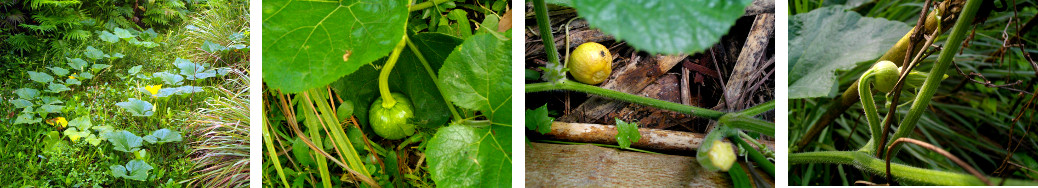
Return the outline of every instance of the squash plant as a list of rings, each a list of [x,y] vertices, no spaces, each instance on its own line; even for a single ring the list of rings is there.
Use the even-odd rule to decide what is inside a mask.
[[[565,62],[560,60],[547,10],[547,3],[571,7],[593,27],[641,51],[666,54],[695,53],[714,46],[742,14],[751,1],[744,0],[730,1],[691,2],[702,6],[687,6],[687,2],[645,0],[620,2],[585,0],[565,0],[557,1],[533,0],[533,4],[538,28],[548,60],[540,77],[545,82],[525,84],[525,92],[574,91],[676,112],[718,121],[722,125],[710,131],[695,153],[699,164],[712,171],[728,171],[733,179],[736,186],[748,186],[748,180],[742,168],[731,168],[735,158],[730,145],[719,141],[725,138],[732,140],[743,140],[744,131],[774,136],[775,130],[774,123],[759,119],[754,116],[774,108],[774,102],[769,102],[738,112],[723,112],[635,95],[594,86],[609,77],[611,66],[597,62],[610,63],[612,57],[604,46],[591,42],[579,45]],[[543,106],[535,110],[527,110],[527,128],[545,134],[551,131],[552,118],[547,116],[547,109]],[[631,142],[636,142],[640,137],[636,126],[616,118],[617,140],[621,148],[635,151],[648,152],[630,148]],[[748,144],[739,144],[759,166],[774,176],[774,165]],[[655,16],[662,13],[681,16]],[[573,76],[574,80],[567,78],[567,72]],[[676,17],[689,19],[672,19]]]
[[[993,117],[978,121],[969,107],[962,106],[949,110],[955,103],[973,99],[942,99],[948,96],[960,95],[958,89],[952,89],[950,94],[938,94],[943,82],[953,74],[949,69],[953,67],[964,76],[978,60],[968,60],[988,52],[969,48],[983,49],[989,46],[968,44],[986,43],[985,39],[973,38],[988,33],[1004,33],[1016,23],[1003,21],[990,27],[979,21],[994,13],[989,1],[973,0],[951,0],[939,2],[926,1],[922,9],[909,15],[920,15],[910,21],[917,25],[910,29],[904,24],[879,18],[866,18],[841,6],[825,7],[792,17],[789,24],[802,26],[791,31],[791,49],[804,46],[810,49],[790,53],[790,98],[811,101],[813,97],[832,96],[840,85],[849,85],[843,94],[816,111],[821,113],[811,112],[812,105],[804,103],[790,108],[791,122],[790,145],[791,185],[829,184],[828,180],[819,183],[811,181],[832,172],[818,172],[822,164],[836,164],[845,184],[853,180],[856,184],[957,185],[1036,185],[1031,176],[1004,170],[996,162],[1013,163],[1018,160],[1026,166],[1034,166],[1030,151],[1013,151],[1015,147],[1032,141],[1017,141],[1013,130],[1018,125],[1033,124],[1033,119]],[[854,116],[863,119],[864,136],[855,136],[859,129],[837,130],[835,125],[858,124],[855,119],[834,121],[850,105],[861,107],[861,113]],[[851,38],[835,42],[847,49],[853,49],[844,54],[830,53],[834,49],[818,50],[833,47],[829,38],[872,35],[877,37],[867,40]],[[999,137],[1008,137],[1012,146],[1005,148],[984,146],[986,142],[1001,143],[1000,138],[987,139],[985,135],[993,133]],[[984,99],[986,93],[999,93],[993,90],[961,91]],[[844,75],[853,79],[837,79],[836,69],[853,69]],[[874,64],[853,68],[855,63],[878,57]],[[847,164],[861,170],[862,176],[842,170]],[[810,144],[826,144],[835,140],[845,140],[849,143],[818,147]],[[1016,3],[1002,2],[1004,8],[1018,9]],[[997,175],[985,175],[984,167],[994,170]],[[1033,114],[1033,109],[1023,108],[1019,114]],[[1008,45],[1016,41],[1009,39],[995,39]],[[805,132],[804,122],[816,124]],[[1008,11],[1003,17],[1015,17],[1015,11]],[[1008,86],[989,85],[980,87],[1013,88]],[[961,134],[944,130],[971,130]],[[814,139],[819,134],[832,134],[821,139]],[[877,94],[886,98],[880,102],[874,98]],[[1005,112],[992,112],[978,116],[989,116]],[[905,147],[903,143],[911,143],[921,147]],[[1034,62],[1016,62],[1031,67]],[[830,27],[835,24],[844,24],[848,27]],[[1025,56],[1005,56],[1008,60]],[[1023,132],[1023,137],[1033,136],[1033,133]],[[913,134],[925,136],[921,138],[910,138]],[[927,58],[931,53],[938,54],[935,58]],[[959,80],[964,84],[974,78]],[[981,147],[992,151],[978,152]],[[972,128],[980,126],[991,131]],[[949,30],[945,37],[937,37]],[[942,46],[931,49],[932,44]],[[1012,78],[1012,73],[1003,77]],[[1015,179],[1025,177],[1032,180]]]
[[[511,179],[511,138],[510,27],[498,27],[509,1],[463,2],[432,0],[422,2],[361,0],[357,1],[264,1],[263,21],[265,105],[264,142],[264,165],[274,165],[264,176],[265,184],[281,186],[338,186],[355,183],[359,186],[377,187],[416,186],[470,186],[491,187],[508,186]],[[292,155],[282,155],[286,148],[292,148]]]

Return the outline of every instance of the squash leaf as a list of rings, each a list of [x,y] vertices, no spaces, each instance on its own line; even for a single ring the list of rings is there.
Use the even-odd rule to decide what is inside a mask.
[[[511,168],[510,149],[499,143],[509,143],[510,139],[501,139],[506,133],[488,128],[481,128],[465,125],[451,125],[439,129],[427,145],[426,152],[430,173],[434,182],[439,186],[450,187],[496,187],[507,186],[511,184]]]
[[[359,68],[387,55],[404,36],[408,13],[408,0],[314,1],[272,0],[263,2],[263,52],[263,80],[270,88],[288,93],[296,93],[320,86],[327,85],[345,75],[351,74]]]
[[[525,114],[526,123],[526,127],[530,130],[534,130],[542,134],[548,134],[551,130],[552,123],[555,119],[548,115],[548,111],[545,104],[535,110],[531,110],[527,109]]]
[[[66,56],[66,58],[68,62],[67,64],[72,68],[75,69],[82,71],[88,64],[89,63],[80,58],[67,58]]]
[[[696,53],[713,46],[734,25],[735,21],[744,14],[744,9],[754,0],[727,0],[723,1],[707,0],[672,1],[646,0],[605,1],[597,0],[572,0],[572,4],[579,14],[587,20],[590,25],[627,43],[636,48],[652,53],[674,54],[683,53]]]
[[[133,98],[130,98],[129,101],[116,103],[117,106],[121,107],[129,112],[135,116],[152,116],[154,113],[152,104],[148,102]]]
[[[512,99],[511,86],[511,42],[499,39],[490,34],[478,34],[467,39],[448,56],[438,74],[440,85],[446,93],[446,97],[456,105],[463,108],[479,111],[490,120],[496,123],[511,124],[511,103]]]
[[[183,140],[180,133],[176,131],[172,131],[168,129],[163,128],[155,131],[151,134],[142,138],[146,141],[153,144],[159,144],[171,142],[179,142]]]
[[[114,147],[112,148],[119,151],[128,152],[132,152],[142,146],[142,138],[126,130],[123,130],[118,132],[114,132],[107,135],[109,141]]]
[[[140,181],[144,181],[148,178],[150,170],[155,169],[143,160],[136,159],[129,162],[124,166],[122,165],[114,165],[110,166],[111,171],[113,176],[128,179]]]
[[[69,74],[69,70],[59,67],[48,67],[48,69],[50,69],[54,75],[59,76],[64,76],[68,74]]]
[[[906,23],[878,18],[864,17],[853,11],[847,11],[843,6],[832,6],[813,10],[807,13],[795,15],[789,18],[789,49],[797,49],[789,51],[788,80],[789,99],[824,97],[834,95],[837,78],[836,71],[853,68],[857,63],[872,60],[879,57],[911,29]]]
[[[54,79],[53,77],[48,74],[39,72],[31,71],[27,71],[27,72],[30,76],[30,80],[41,83],[49,83],[53,81]]]
[[[24,99],[30,100],[36,98],[38,95],[39,97],[39,91],[35,89],[29,88],[21,88],[16,90],[15,89],[15,94],[19,96],[19,98]]]
[[[615,136],[619,146],[623,148],[630,148],[630,145],[640,140],[641,136],[638,130],[638,125],[635,123],[629,123],[625,122],[618,118],[615,118],[616,126],[618,130],[618,134]]]

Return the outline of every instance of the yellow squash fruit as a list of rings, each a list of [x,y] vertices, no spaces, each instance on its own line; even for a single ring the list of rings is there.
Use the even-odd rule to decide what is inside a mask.
[[[577,47],[570,56],[567,67],[571,75],[578,81],[587,84],[595,85],[601,83],[608,78],[611,73],[612,65],[611,67],[612,57],[608,49],[604,46],[598,43],[592,42],[587,42]]]

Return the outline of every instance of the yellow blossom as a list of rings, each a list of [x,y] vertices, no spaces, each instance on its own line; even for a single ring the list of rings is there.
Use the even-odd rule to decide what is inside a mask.
[[[64,117],[58,117],[56,118],[48,119],[46,122],[47,124],[52,125],[56,125],[61,127],[62,128],[68,127],[67,126],[68,122],[67,121]]]
[[[70,139],[70,140],[74,142],[78,140],[78,139],[82,137],[76,134],[70,134],[68,135]]]
[[[76,77],[74,77],[78,74],[74,73],[67,78],[72,79],[76,79]]]
[[[148,85],[150,86],[145,86],[145,89],[150,92],[152,96],[156,95],[159,91],[160,90],[162,85]]]

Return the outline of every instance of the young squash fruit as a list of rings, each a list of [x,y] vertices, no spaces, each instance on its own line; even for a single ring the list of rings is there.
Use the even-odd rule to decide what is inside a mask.
[[[393,140],[401,139],[414,134],[415,132],[415,125],[408,122],[408,120],[414,117],[414,112],[412,103],[405,95],[395,92],[391,94],[392,98],[396,100],[396,104],[387,108],[383,106],[383,97],[380,97],[373,102],[369,111],[369,121],[376,134],[386,139]]]
[[[608,49],[604,46],[598,43],[592,42],[588,42],[582,44],[575,49],[570,57],[567,66],[571,75],[578,81],[586,84],[595,85],[601,83],[608,78],[611,73],[612,65],[611,67],[612,57]]]
[[[900,76],[900,72],[898,67],[894,63],[890,61],[880,61],[872,67],[874,72],[872,73],[875,77],[875,81],[874,83],[875,89],[884,93],[889,93],[894,87],[898,80]]]

